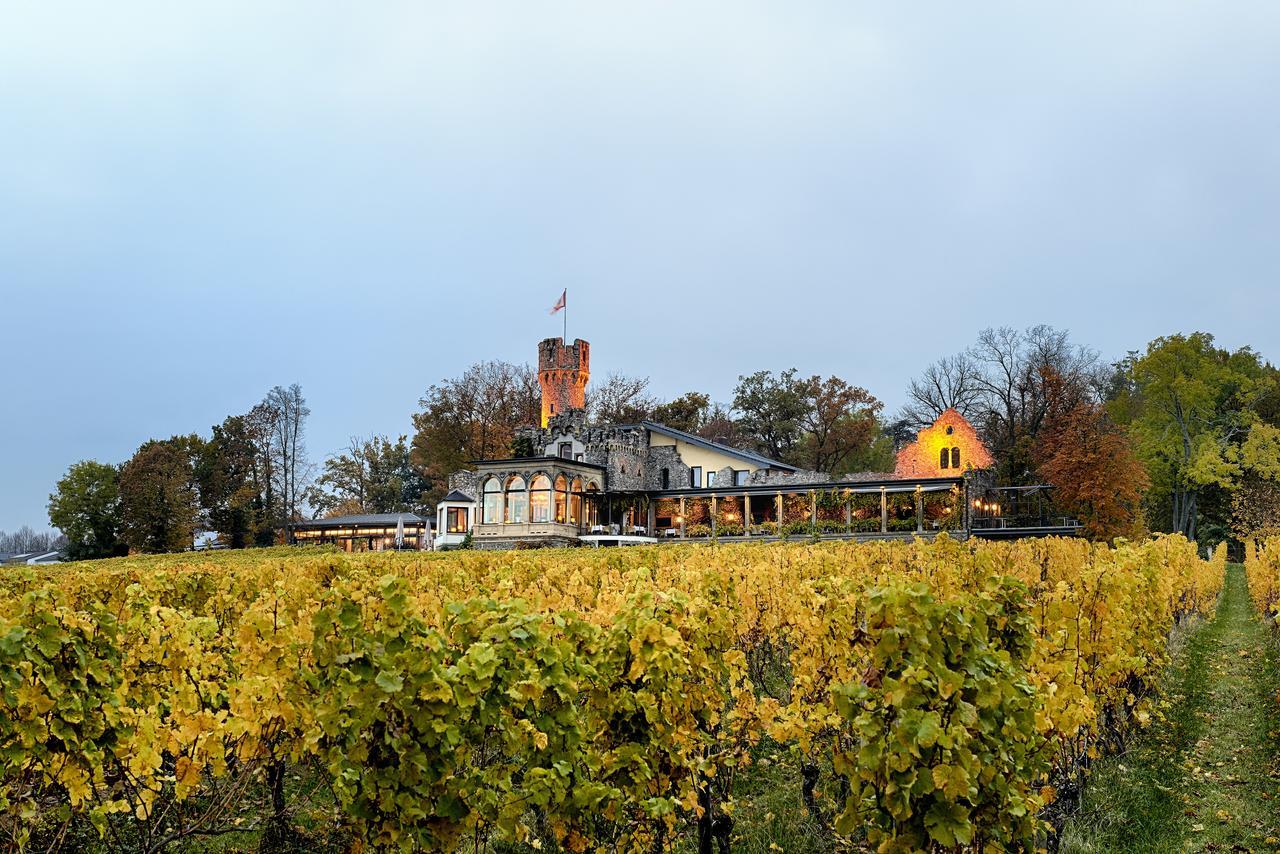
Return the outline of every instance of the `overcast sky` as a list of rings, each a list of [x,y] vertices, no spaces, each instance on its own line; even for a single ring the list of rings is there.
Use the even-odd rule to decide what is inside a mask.
[[[46,497],[68,465],[85,457],[120,463],[145,439],[198,431],[253,406],[273,384],[301,383],[312,410],[308,446],[318,460],[356,435],[405,432],[424,388],[482,359],[534,360],[536,342],[561,330],[546,310],[567,286],[569,333],[592,341],[594,371],[648,375],[662,397],[697,389],[727,401],[739,374],[769,368],[838,375],[868,388],[895,410],[909,379],[935,358],[964,348],[982,326],[1053,323],[1113,359],[1161,334],[1204,328],[1229,347],[1250,344],[1276,360],[1280,277],[1280,5],[1274,2],[1038,4],[723,2],[177,3],[9,1],[0,15],[0,279],[6,392],[0,423],[0,529],[47,526]]]

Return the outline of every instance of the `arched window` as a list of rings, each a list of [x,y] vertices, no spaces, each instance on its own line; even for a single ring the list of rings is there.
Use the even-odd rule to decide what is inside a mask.
[[[939,457],[940,468],[945,469],[949,468],[949,452],[947,448],[942,448],[940,452],[940,459]]]
[[[551,481],[547,476],[539,474],[533,479],[530,487],[529,518],[532,523],[545,523],[551,521]]]
[[[666,490],[670,488],[670,474],[668,468],[662,468],[660,474],[661,489]]]
[[[574,478],[570,487],[569,512],[569,516],[568,520],[569,524],[580,525],[582,520],[582,481],[578,478]]]
[[[495,478],[489,478],[485,483],[483,489],[483,524],[495,524],[500,522],[502,518],[502,496],[500,482]]]
[[[507,481],[506,496],[506,507],[505,522],[509,524],[519,524],[527,521],[527,508],[528,496],[526,490],[526,482],[520,476],[513,476]]]
[[[558,475],[555,480],[554,489],[555,514],[554,519],[557,523],[565,523],[567,518],[569,497],[568,494],[568,483],[566,479],[563,475]]]
[[[955,469],[959,469],[961,464],[960,459],[960,449],[957,447],[953,447],[950,452],[951,462],[951,467]]]

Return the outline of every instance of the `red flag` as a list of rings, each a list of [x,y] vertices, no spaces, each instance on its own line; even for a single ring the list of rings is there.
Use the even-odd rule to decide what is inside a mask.
[[[567,295],[567,287],[555,304],[550,310],[550,314],[553,315],[566,307]]]

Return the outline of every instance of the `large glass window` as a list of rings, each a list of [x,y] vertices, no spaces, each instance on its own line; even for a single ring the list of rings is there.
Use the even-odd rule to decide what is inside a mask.
[[[530,489],[530,503],[529,510],[531,523],[545,523],[551,521],[551,481],[546,475],[538,475],[533,479]]]
[[[749,472],[748,470],[734,470],[734,481],[736,486],[744,486],[748,483]]]
[[[490,478],[485,483],[483,490],[483,512],[482,519],[484,524],[495,524],[502,521],[502,498],[501,487],[497,478]]]
[[[506,498],[506,511],[504,521],[509,524],[520,524],[527,522],[527,508],[528,496],[524,479],[518,476],[513,476],[507,481]]]
[[[708,471],[706,475],[706,484],[708,488],[714,487],[715,481],[716,472],[712,471]]]
[[[702,467],[698,466],[690,467],[690,488],[701,488],[702,484]]]
[[[578,478],[574,478],[571,484],[570,491],[569,514],[569,524],[580,525],[582,518],[582,481]]]
[[[558,475],[554,484],[554,521],[558,523],[565,523],[568,515],[568,504],[569,500],[568,491],[568,482],[563,475]]]
[[[447,525],[446,532],[452,534],[461,533],[465,534],[468,529],[468,512],[467,508],[461,507],[449,507],[447,510]]]

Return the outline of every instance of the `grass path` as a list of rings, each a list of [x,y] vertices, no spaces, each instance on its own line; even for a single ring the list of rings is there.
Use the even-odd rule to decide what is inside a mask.
[[[1131,742],[1127,752],[1097,764],[1084,793],[1080,812],[1069,822],[1063,836],[1062,852],[1280,851],[1280,777],[1278,771],[1280,724],[1280,653],[1251,606],[1242,567],[1231,564],[1216,615],[1189,635],[1168,673],[1159,718]]]

